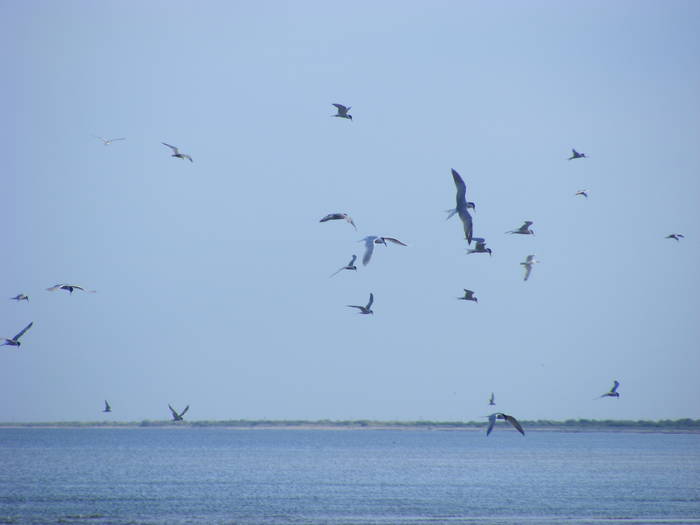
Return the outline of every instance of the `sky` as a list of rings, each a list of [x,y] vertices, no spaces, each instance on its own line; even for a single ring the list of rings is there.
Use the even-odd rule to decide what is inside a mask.
[[[497,409],[523,420],[700,418],[700,279],[700,212],[700,33],[700,3],[689,1],[408,1],[123,2],[0,0],[1,115],[3,256],[0,301],[0,335],[10,337],[33,320],[20,348],[0,346],[0,422],[167,420],[167,405],[189,407],[188,420],[263,419],[341,419],[483,421],[493,391]],[[454,167],[466,181],[476,236],[485,238],[494,255],[468,254],[460,220],[444,213],[455,205]],[[361,259],[366,235],[395,236],[409,246],[378,246],[369,265],[328,277],[357,254]],[[45,291],[56,283],[77,283],[97,293]],[[325,214],[349,212],[358,229],[343,221],[318,222]],[[520,262],[531,253],[539,260],[526,282]],[[351,106],[352,121],[333,117],[335,102]],[[181,147],[195,162],[173,158],[163,141]],[[364,305],[372,291],[374,315],[363,315],[345,305]],[[536,235],[508,235],[528,219]],[[615,381],[620,380],[620,398],[599,398]],[[464,288],[474,290],[479,303],[457,300]],[[95,136],[125,139],[105,146]],[[567,161],[573,147],[588,157]],[[100,413],[106,398],[115,411]],[[8,299],[25,292],[30,302]],[[683,232],[680,243],[664,236]]]

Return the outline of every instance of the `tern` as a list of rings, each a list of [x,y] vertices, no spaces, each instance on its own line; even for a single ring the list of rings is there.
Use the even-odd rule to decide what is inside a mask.
[[[456,208],[449,210],[447,219],[449,219],[457,213],[462,222],[466,239],[469,245],[471,244],[473,232],[473,225],[472,218],[468,211],[469,205],[466,199],[466,185],[458,172],[453,169],[451,171],[456,188]],[[472,208],[475,208],[474,204],[472,203]]]
[[[487,430],[487,436],[491,433],[497,419],[501,419],[507,421],[517,430],[523,435],[525,435],[524,431],[521,426],[519,422],[512,416],[502,413],[494,413],[488,416],[489,420],[489,424]]]
[[[182,159],[187,159],[191,161],[189,162],[194,162],[190,155],[185,154],[180,152],[178,148],[169,144],[163,142],[162,144],[170,148],[173,152],[172,157],[174,157]]]
[[[479,253],[487,253],[492,254],[492,250],[486,247],[486,239],[478,237],[474,239],[476,243],[475,249],[468,249],[466,254]]]
[[[105,399],[105,407],[102,412],[107,413],[112,412],[112,409],[109,403]]]
[[[349,223],[357,230],[356,226],[352,218],[346,213],[332,213],[325,216],[318,221],[321,222],[326,222],[332,220],[344,220]]]
[[[357,258],[357,256],[353,254],[351,259],[349,263],[346,265],[342,267],[328,277],[332,277],[334,276],[343,270],[352,270],[356,271],[358,269],[357,268],[354,263]]]
[[[459,297],[456,299],[462,300],[478,302],[478,300],[473,291],[466,289],[464,289],[464,295],[463,297]]]
[[[397,238],[372,235],[364,238],[360,242],[365,242],[365,252],[362,261],[365,266],[370,262],[374,249],[374,244],[382,244],[388,246],[386,241],[403,246],[408,246]]]
[[[575,196],[579,196],[580,195],[586,197],[584,198],[588,198],[588,190],[584,190],[586,189],[582,190],[578,190],[575,194]]]
[[[493,391],[489,399],[489,405],[491,406],[495,406],[495,399]]]
[[[107,146],[116,141],[126,140],[126,138],[117,138],[107,139],[103,137],[95,135],[94,136],[102,141],[104,146]]]
[[[29,301],[29,297],[27,295],[23,294],[19,294],[14,297],[10,298],[11,300],[22,301],[22,300]]]
[[[72,294],[74,290],[79,290],[90,293],[95,293],[95,290],[87,290],[81,286],[72,284],[64,284],[60,283],[46,289],[49,291],[65,290]]]
[[[408,246],[408,245],[397,239],[392,237],[388,237],[380,236],[374,240],[375,244],[382,244],[386,246],[387,246],[386,241],[403,246]]]
[[[375,313],[371,310],[371,306],[373,303],[374,298],[373,297],[373,293],[370,293],[369,300],[369,301],[366,306],[350,305],[345,305],[348,307],[356,308],[360,310],[359,313],[362,314],[371,314]]]
[[[665,238],[670,239],[668,238],[675,239],[676,241],[680,241],[681,238],[685,238],[683,234],[676,233],[672,233],[665,237]]]
[[[505,232],[505,233],[516,234],[530,235],[534,235],[534,231],[533,230],[529,228],[533,223],[533,221],[526,221],[517,229]]]
[[[532,267],[534,263],[539,263],[539,261],[535,259],[535,255],[528,255],[526,259],[526,261],[519,263],[525,267],[525,270],[524,281],[527,281],[529,277],[532,270]]]
[[[341,104],[335,103],[331,104],[337,108],[337,112],[333,117],[345,118],[346,119],[352,120],[352,116],[347,112],[352,108],[349,106],[347,107]]]
[[[32,327],[33,323],[31,321],[28,325],[12,338],[4,338],[4,342],[0,346],[6,345],[20,347],[22,343],[18,340],[24,335],[24,333]]]
[[[620,395],[617,391],[617,390],[620,385],[620,383],[616,380],[614,380],[614,383],[612,387],[609,392],[606,393],[599,396],[600,398],[607,397],[620,397]]]
[[[572,149],[572,156],[567,159],[570,160],[581,158],[587,158],[585,153],[580,153],[575,150],[575,149]]]
[[[183,417],[186,412],[188,411],[189,407],[189,405],[186,406],[184,410],[180,413],[178,415],[178,412],[169,404],[168,406],[171,412],[173,421],[183,421]]]

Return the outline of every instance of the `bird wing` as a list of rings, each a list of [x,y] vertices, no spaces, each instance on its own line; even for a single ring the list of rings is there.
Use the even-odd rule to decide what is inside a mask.
[[[472,298],[474,293],[473,291],[466,289],[464,289],[465,294],[465,298]]]
[[[465,236],[468,242],[468,245],[470,245],[473,237],[473,222],[471,216],[465,207],[463,208],[458,208],[458,213],[463,225]]]
[[[176,154],[180,153],[179,152],[178,148],[169,144],[163,142],[162,144],[170,148]]]
[[[497,414],[495,413],[488,416],[489,420],[489,423],[486,434],[489,435],[493,429],[494,425],[495,425],[496,419]]]
[[[609,391],[612,393],[616,392],[617,388],[621,385],[620,384],[617,380],[614,380],[614,384],[611,390]]]
[[[105,410],[111,409],[111,408],[108,402],[107,401],[106,399],[105,402]]]
[[[189,405],[187,405],[183,411],[179,414],[180,417],[184,416],[184,415],[189,409]]]
[[[13,340],[16,341],[28,330],[32,327],[33,323],[34,322],[30,322],[29,324],[16,335],[14,336]]]
[[[526,230],[533,224],[533,221],[525,221],[523,225],[522,227],[521,225],[521,229]]]
[[[362,259],[363,265],[367,265],[370,261],[374,248],[374,242],[375,236],[369,236],[364,239],[365,243],[365,252]]]
[[[351,259],[347,266],[352,267],[354,264],[357,258],[358,257],[354,254],[353,254]]]
[[[462,206],[466,208],[466,185],[461,177],[458,172],[453,169],[451,171],[456,188],[457,191],[456,196],[456,202],[458,210]]]
[[[46,289],[48,291],[55,291],[61,289],[61,287],[64,285],[60,284],[57,284],[53,286]]]
[[[350,307],[359,309],[360,310],[364,310],[365,307],[357,305],[346,305],[346,307]]]
[[[389,241],[395,244],[397,244],[403,246],[409,246],[396,238],[386,237],[382,237],[385,241]]]
[[[532,270],[532,264],[524,263],[520,263],[523,264],[525,266],[525,270],[524,281],[527,281],[529,277]]]
[[[504,418],[517,430],[523,435],[525,435],[523,428],[521,426],[517,420],[512,416],[508,415],[504,415]]]
[[[170,410],[173,417],[173,418],[177,418],[178,416],[177,412],[173,409],[171,405],[169,403],[168,407]]]
[[[374,300],[373,293],[370,293],[369,301],[367,305],[366,304],[366,308],[368,311],[371,307],[371,304],[372,306]]]
[[[331,104],[336,107],[340,115],[341,114],[346,114],[349,109],[349,108],[341,104],[335,103]]]

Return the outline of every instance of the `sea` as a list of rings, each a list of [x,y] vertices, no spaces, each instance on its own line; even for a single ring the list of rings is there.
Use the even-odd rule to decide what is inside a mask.
[[[700,524],[700,434],[676,433],[529,431],[523,436],[500,423],[490,436],[475,430],[291,429],[258,429],[178,427],[78,428],[0,428],[0,523],[5,524],[333,524],[440,524],[527,525]]]

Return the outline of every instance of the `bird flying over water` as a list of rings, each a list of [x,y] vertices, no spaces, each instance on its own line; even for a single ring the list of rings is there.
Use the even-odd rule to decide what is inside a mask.
[[[32,326],[34,322],[31,322],[17,334],[11,338],[3,338],[4,342],[0,346],[8,345],[11,346],[17,346],[17,347],[21,346],[21,342],[19,340]]]
[[[337,113],[331,116],[352,120],[352,116],[348,112],[351,108],[352,107],[347,107],[341,104],[335,103],[331,104],[337,108]]]
[[[188,411],[189,407],[189,405],[186,406],[184,410],[180,413],[178,415],[178,412],[169,404],[168,406],[171,412],[173,422],[174,421],[183,421],[183,417],[186,412]]]
[[[11,300],[22,301],[22,300],[29,301],[29,297],[27,295],[23,294],[19,294],[14,297],[10,298]]]
[[[673,233],[668,235],[664,238],[670,239],[668,238],[675,239],[676,241],[680,241],[681,238],[684,238],[684,235],[682,234],[677,233]]]
[[[620,397],[620,395],[617,391],[617,390],[620,385],[620,383],[616,380],[614,380],[614,382],[613,386],[610,390],[610,391],[606,393],[599,396],[600,398],[607,397]]]
[[[492,254],[492,250],[486,247],[486,239],[478,237],[473,239],[476,243],[475,249],[468,249],[466,254],[479,253],[487,253]]]
[[[529,277],[532,270],[532,267],[534,263],[539,263],[539,261],[535,259],[535,255],[528,255],[526,259],[526,261],[519,263],[525,267],[525,270],[524,281],[527,281]]]
[[[334,276],[343,270],[357,270],[357,268],[354,263],[357,258],[357,257],[354,253],[349,263],[346,265],[342,267],[328,277],[332,277]]]
[[[567,159],[570,160],[581,158],[587,158],[585,153],[580,153],[575,150],[575,149],[572,149],[572,156]]]
[[[186,154],[180,152],[178,148],[169,144],[162,142],[162,144],[170,148],[173,152],[174,153],[170,156],[182,159],[187,159],[191,161],[189,162],[194,162],[190,155]]]
[[[447,220],[457,213],[462,222],[466,240],[467,240],[469,245],[471,244],[473,232],[473,223],[472,218],[468,211],[468,204],[466,198],[466,185],[458,172],[453,169],[451,171],[456,188],[456,208],[449,210]],[[475,206],[471,203],[473,208]]]
[[[533,230],[529,228],[533,223],[533,221],[525,221],[518,229],[505,232],[505,233],[516,234],[530,235],[534,235],[534,231]]]
[[[497,419],[501,419],[508,422],[517,430],[523,435],[525,435],[524,431],[521,426],[519,422],[512,416],[502,413],[494,413],[489,416],[489,424],[487,430],[487,436],[491,433]]]
[[[493,391],[489,399],[489,405],[491,406],[495,406],[495,399]]]
[[[49,291],[65,290],[72,294],[74,290],[79,290],[90,293],[95,293],[95,290],[87,290],[81,286],[72,284],[62,284],[60,283],[46,289]]]
[[[366,306],[351,305],[347,305],[345,306],[359,309],[359,313],[362,314],[373,314],[373,311],[371,310],[371,306],[373,303],[374,298],[373,297],[373,293],[370,293],[369,300],[369,301]]]
[[[106,399],[105,402],[105,406],[103,410],[104,413],[107,413],[112,412],[112,409],[110,405]]]
[[[586,197],[584,198],[588,198],[588,190],[584,190],[586,189],[582,190],[578,190],[575,194],[575,196],[579,196],[580,195]]]
[[[95,135],[94,136],[102,141],[104,146],[107,146],[116,141],[126,140],[126,138],[117,138],[107,139],[103,137]]]
[[[466,289],[464,289],[464,295],[463,297],[459,297],[456,299],[462,300],[478,302],[478,300],[473,291]]]
[[[346,213],[332,213],[328,214],[319,220],[319,222],[326,222],[332,220],[344,220],[348,222],[357,230],[357,228],[352,218]]]

